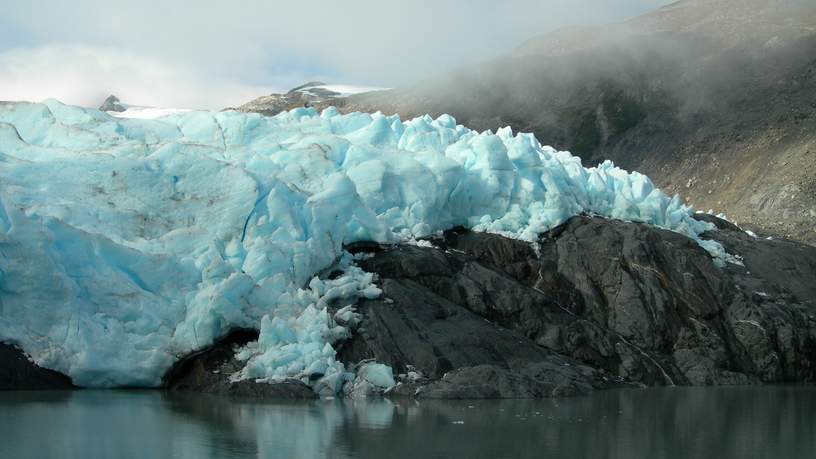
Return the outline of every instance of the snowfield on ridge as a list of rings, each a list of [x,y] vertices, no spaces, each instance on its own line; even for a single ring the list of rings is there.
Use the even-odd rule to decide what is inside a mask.
[[[260,328],[260,339],[240,352],[247,366],[233,377],[272,381],[298,377],[322,394],[336,393],[353,377],[335,357],[333,343],[347,335],[354,308],[342,310],[343,320],[332,318],[326,305],[352,305],[361,297],[375,298],[380,292],[372,275],[357,268],[342,246],[356,241],[397,242],[428,236],[459,225],[529,241],[580,212],[652,224],[694,238],[721,265],[726,257],[719,243],[701,240],[698,235],[714,226],[694,219],[691,209],[655,188],[645,175],[623,171],[609,162],[585,169],[578,157],[543,146],[530,134],[513,134],[509,128],[481,133],[467,129],[446,115],[402,121],[396,116],[300,108],[271,117],[235,112],[180,112],[154,119],[127,119],[50,100],[40,103],[0,103],[0,341],[18,345],[41,366],[64,372],[82,387],[158,386],[165,371],[178,359],[206,346],[236,327]],[[331,280],[317,275],[334,266],[345,274]]]

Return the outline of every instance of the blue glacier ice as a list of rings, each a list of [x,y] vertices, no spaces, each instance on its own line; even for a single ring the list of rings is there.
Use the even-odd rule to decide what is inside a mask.
[[[357,298],[379,296],[375,278],[356,267],[342,246],[355,241],[397,242],[414,240],[458,225],[528,240],[582,212],[618,219],[650,223],[694,238],[720,265],[726,259],[722,246],[698,237],[712,225],[695,220],[689,207],[657,190],[646,176],[621,170],[609,162],[585,169],[579,158],[541,145],[531,134],[514,134],[509,128],[479,133],[457,124],[451,116],[424,116],[403,122],[399,117],[301,108],[272,117],[234,112],[179,112],[156,119],[126,119],[49,100],[42,103],[0,103],[0,340],[20,345],[39,365],[66,373],[80,386],[105,387],[124,385],[156,386],[167,368],[180,357],[208,345],[237,326],[261,329],[260,339],[240,351],[247,367],[233,377],[265,381],[326,375],[314,384],[319,392],[339,392],[350,377],[336,360],[332,343],[349,333]],[[320,279],[318,273],[337,265],[345,274],[334,280]],[[348,306],[340,314],[330,315],[328,301]]]

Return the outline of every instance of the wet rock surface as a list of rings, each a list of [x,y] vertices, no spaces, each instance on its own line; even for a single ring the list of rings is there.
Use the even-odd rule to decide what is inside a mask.
[[[410,364],[428,377],[428,384],[395,389],[392,393],[451,398],[537,397],[583,393],[621,381],[649,385],[714,385],[812,381],[816,376],[816,248],[793,242],[753,238],[728,222],[716,220],[721,229],[705,235],[720,242],[745,265],[731,264],[720,270],[695,242],[679,234],[645,225],[579,216],[541,236],[537,246],[495,235],[452,230],[433,242],[438,248],[403,246],[383,248],[361,264],[364,269],[379,274],[384,296],[358,305],[365,318],[357,334],[339,350],[341,360],[349,363],[369,357],[393,366],[395,373],[406,373]],[[370,246],[355,246],[352,250],[375,252]]]
[[[0,343],[0,390],[49,390],[74,388],[70,378],[62,373],[39,367],[29,359],[21,349],[5,343]]]
[[[341,361],[352,362],[364,359],[374,359],[390,366],[398,375],[416,369],[428,378],[427,382],[440,381],[440,385],[429,387],[429,392],[417,392],[437,397],[478,398],[521,397],[525,394],[534,392],[541,396],[551,395],[554,388],[560,385],[570,386],[571,393],[585,393],[595,388],[607,387],[609,378],[604,373],[538,345],[515,331],[495,324],[413,281],[386,278],[382,280],[383,299],[363,301],[357,308],[366,317],[355,335],[339,349]],[[409,252],[403,259],[431,265],[433,258],[443,258],[439,252],[412,247],[403,247],[398,250]],[[540,368],[536,378],[513,377],[534,372],[533,368]],[[479,375],[480,381],[468,381],[469,375]],[[466,389],[459,387],[466,382],[475,386]],[[525,388],[536,384],[536,389]],[[372,258],[372,264],[380,261]]]

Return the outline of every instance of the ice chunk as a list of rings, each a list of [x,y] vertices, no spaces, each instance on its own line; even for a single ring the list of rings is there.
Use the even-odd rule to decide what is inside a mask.
[[[355,379],[349,382],[344,389],[345,395],[351,398],[364,398],[373,395],[381,394],[385,391],[395,386],[395,382],[393,372],[391,367],[377,362],[363,362],[358,366]]]
[[[312,386],[323,395],[330,395],[338,392],[352,375],[346,373],[343,365],[335,359],[334,342],[350,338],[350,333],[360,324],[361,316],[355,312],[353,304],[361,297],[379,296],[379,290],[372,284],[374,275],[365,272],[352,264],[353,257],[345,252],[336,268],[343,270],[343,274],[333,279],[312,278],[307,289],[300,289],[293,295],[286,297],[285,304],[279,305],[273,316],[266,315],[261,319],[259,340],[240,351],[241,359],[247,361],[245,369],[233,376],[233,380],[259,379],[273,382],[295,377]],[[328,313],[329,307],[338,304],[344,305],[332,316]]]
[[[391,367],[380,363],[367,363],[360,368],[357,373],[358,377],[363,379],[371,384],[380,388],[387,389],[395,385],[393,374]]]

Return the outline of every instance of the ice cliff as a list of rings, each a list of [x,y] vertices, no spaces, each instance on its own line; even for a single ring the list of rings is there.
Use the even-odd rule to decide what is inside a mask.
[[[40,104],[10,103],[0,105],[0,341],[20,345],[39,365],[69,374],[80,387],[155,386],[173,362],[238,327],[261,329],[260,339],[240,352],[247,365],[236,377],[272,381],[291,377],[303,379],[323,392],[340,391],[344,382],[353,379],[336,359],[332,343],[349,332],[353,307],[332,315],[327,305],[353,305],[359,297],[376,297],[380,292],[372,276],[357,268],[342,246],[357,241],[396,242],[427,236],[458,225],[532,241],[542,232],[582,213],[653,224],[694,238],[721,264],[726,254],[716,242],[699,240],[698,235],[713,225],[692,219],[692,210],[655,188],[646,176],[621,170],[608,162],[584,169],[578,157],[543,146],[530,134],[513,134],[509,128],[480,133],[465,128],[448,115],[401,121],[397,116],[298,109],[271,117],[234,112],[182,112],[155,119],[127,119],[50,100]],[[327,269],[340,270],[340,275],[324,277]]]

